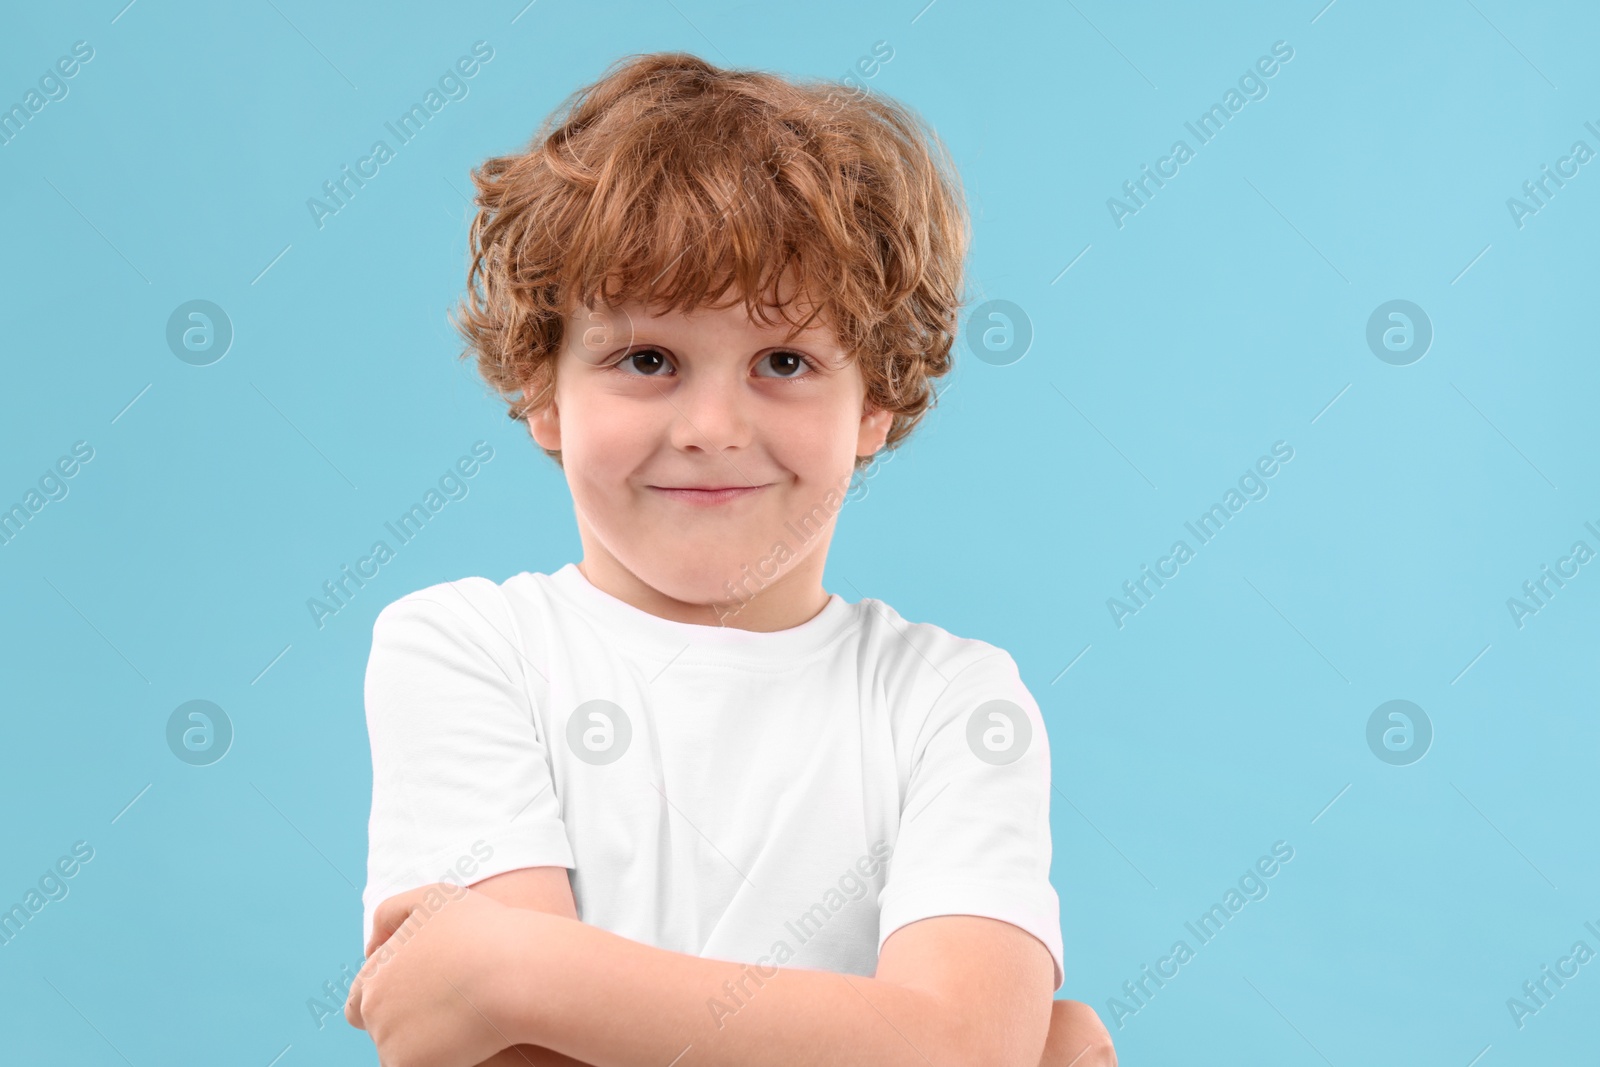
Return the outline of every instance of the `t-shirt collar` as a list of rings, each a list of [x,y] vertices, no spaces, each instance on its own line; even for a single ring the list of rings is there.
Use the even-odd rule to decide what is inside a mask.
[[[725,664],[738,662],[753,666],[785,666],[830,644],[855,622],[860,605],[852,605],[836,593],[830,595],[821,611],[806,622],[781,631],[755,632],[730,625],[684,623],[655,616],[594,586],[572,562],[547,576],[553,589],[620,639],[683,660],[706,659]]]

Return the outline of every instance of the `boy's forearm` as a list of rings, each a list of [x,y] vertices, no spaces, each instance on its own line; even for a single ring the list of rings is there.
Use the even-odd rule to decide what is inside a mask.
[[[566,870],[562,868],[525,868],[503,873],[478,882],[473,889],[507,905],[576,919],[576,908]],[[477,1067],[593,1067],[547,1048],[522,1043],[503,1050]]]
[[[932,994],[875,979],[818,970],[756,966],[705,958],[652,947],[577,921],[529,913],[526,927],[530,951],[519,954],[523,973],[506,976],[507,997],[497,1008],[500,1026],[515,1040],[561,1050],[596,1067],[662,1067],[692,1049],[694,1063],[708,1067],[788,1067],[825,1062],[843,1067],[927,1067],[931,1063],[972,1067],[995,1062],[992,1050],[978,1050],[960,1012]]]
[[[1058,1001],[1054,1005],[1044,1053],[1040,1061],[1041,1067],[1116,1067],[1117,1061],[1111,1037],[1092,1009],[1078,1002]],[[593,1067],[547,1048],[522,1043],[504,1050],[482,1063],[478,1067]]]

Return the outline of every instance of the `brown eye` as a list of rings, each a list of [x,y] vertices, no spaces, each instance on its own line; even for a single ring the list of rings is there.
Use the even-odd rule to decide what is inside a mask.
[[[760,375],[765,377],[786,378],[792,379],[804,376],[805,372],[813,366],[804,356],[792,351],[777,351],[764,356],[757,366],[769,365],[776,373]]]
[[[664,366],[670,366],[665,357],[659,350],[646,348],[630,353],[621,358],[613,367],[622,373],[634,376],[664,376],[658,372]]]

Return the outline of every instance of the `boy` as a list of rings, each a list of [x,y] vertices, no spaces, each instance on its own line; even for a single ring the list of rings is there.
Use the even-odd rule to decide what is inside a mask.
[[[852,473],[911,432],[950,365],[967,237],[958,184],[936,138],[893,102],[711,65],[679,52],[628,58],[545,122],[527,153],[488,160],[475,175],[479,207],[461,329],[482,373],[566,474],[584,557],[553,572],[445,582],[398,599],[378,616],[365,684],[374,781],[365,912],[368,960],[350,993],[346,1017],[370,1032],[386,1065],[429,1064],[981,1065],[1114,1064],[1108,1037],[1089,1008],[1050,997],[1063,981],[1058,897],[1049,882],[1049,751],[1038,707],[1005,651],[822,589],[827,546]]]

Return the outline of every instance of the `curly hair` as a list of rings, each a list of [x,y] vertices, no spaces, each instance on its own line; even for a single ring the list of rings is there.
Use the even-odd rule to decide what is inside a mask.
[[[567,314],[577,308],[637,301],[653,308],[691,312],[735,288],[753,321],[775,326],[764,307],[777,307],[797,331],[824,315],[864,377],[868,405],[894,414],[884,449],[898,446],[937,399],[931,383],[949,372],[958,327],[970,226],[960,180],[946,147],[915,113],[888,98],[826,80],[791,80],[760,71],[718,68],[689,53],[665,52],[619,58],[597,81],[572,93],[543,123],[524,153],[489,158],[472,173],[478,210],[472,225],[466,293],[453,320],[483,378],[508,404],[510,418],[524,420],[551,400]],[[778,301],[779,281],[789,271],[799,282],[787,304]],[[802,323],[789,314],[796,304],[814,309]]]

